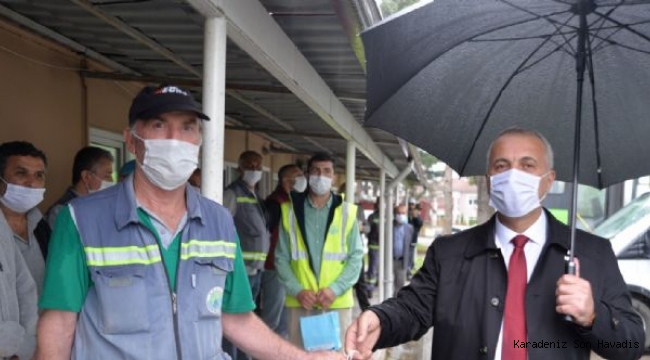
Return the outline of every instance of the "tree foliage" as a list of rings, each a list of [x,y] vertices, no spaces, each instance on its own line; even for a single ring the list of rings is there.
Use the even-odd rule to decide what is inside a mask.
[[[381,10],[385,18],[403,9],[404,8],[409,6],[418,2],[420,0],[383,0],[381,3]]]
[[[422,161],[423,164],[426,169],[429,169],[430,167],[438,162],[438,159],[434,156],[424,151],[420,151],[420,154]]]

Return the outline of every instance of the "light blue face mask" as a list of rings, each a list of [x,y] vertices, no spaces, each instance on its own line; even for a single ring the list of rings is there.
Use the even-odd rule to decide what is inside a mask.
[[[397,214],[396,217],[396,221],[402,224],[406,224],[408,222],[408,218],[406,214]]]

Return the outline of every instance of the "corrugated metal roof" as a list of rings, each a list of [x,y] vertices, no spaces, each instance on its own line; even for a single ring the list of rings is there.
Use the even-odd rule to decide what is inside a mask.
[[[0,4],[133,70],[141,75],[157,77],[196,78],[201,72],[203,52],[203,18],[188,4],[180,0],[79,0],[128,25],[173,53],[185,67],[161,55],[69,0],[0,0]],[[248,55],[230,41],[227,46],[227,63],[226,78],[229,95],[226,99],[226,116],[234,123],[255,129],[277,130],[282,133],[269,132],[269,136],[296,151],[304,153],[334,149],[333,154],[345,157],[346,142],[294,95]],[[339,7],[344,2],[335,0],[260,0],[269,13],[355,118],[362,124],[365,110],[365,73],[349,34],[362,29],[356,19],[343,18]],[[403,167],[407,162],[395,137],[380,130],[369,129],[368,132],[398,167]],[[378,170],[369,160],[362,156],[357,159],[358,168],[367,170],[359,175],[377,174]],[[284,125],[269,119],[269,114]]]

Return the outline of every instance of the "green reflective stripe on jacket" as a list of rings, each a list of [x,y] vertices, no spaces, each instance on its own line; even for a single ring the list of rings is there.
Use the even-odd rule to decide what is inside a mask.
[[[236,197],[236,202],[239,203],[245,203],[258,204],[258,200],[252,197]]]
[[[370,245],[369,243],[368,248],[373,250],[377,250],[379,249],[379,245],[371,244]]]
[[[236,248],[236,244],[231,242],[223,241],[212,241],[190,240],[186,243],[181,243],[181,259],[184,260],[191,258],[210,257],[208,258],[217,257],[225,257],[233,259],[235,258]]]
[[[93,266],[111,266],[137,264],[149,265],[162,261],[161,256],[157,245],[149,245],[141,247],[136,246],[114,247],[84,247],[88,265]]]
[[[263,261],[266,260],[267,256],[267,254],[266,253],[254,252],[242,252],[243,259],[246,260],[259,260]]]

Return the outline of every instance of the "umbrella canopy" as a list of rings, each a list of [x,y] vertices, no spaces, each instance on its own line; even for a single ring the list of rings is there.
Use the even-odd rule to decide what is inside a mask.
[[[579,1],[586,13],[585,52],[586,68],[579,143],[579,182],[599,188],[650,173],[650,0],[623,1],[589,0],[438,0],[389,19],[362,34],[368,63],[366,126],[382,128],[414,144],[436,156],[464,176],[486,174],[487,151],[490,143],[502,130],[516,126],[536,130],[548,138],[555,152],[555,168],[560,180],[573,181],[576,114],[576,62],[580,26]]]

